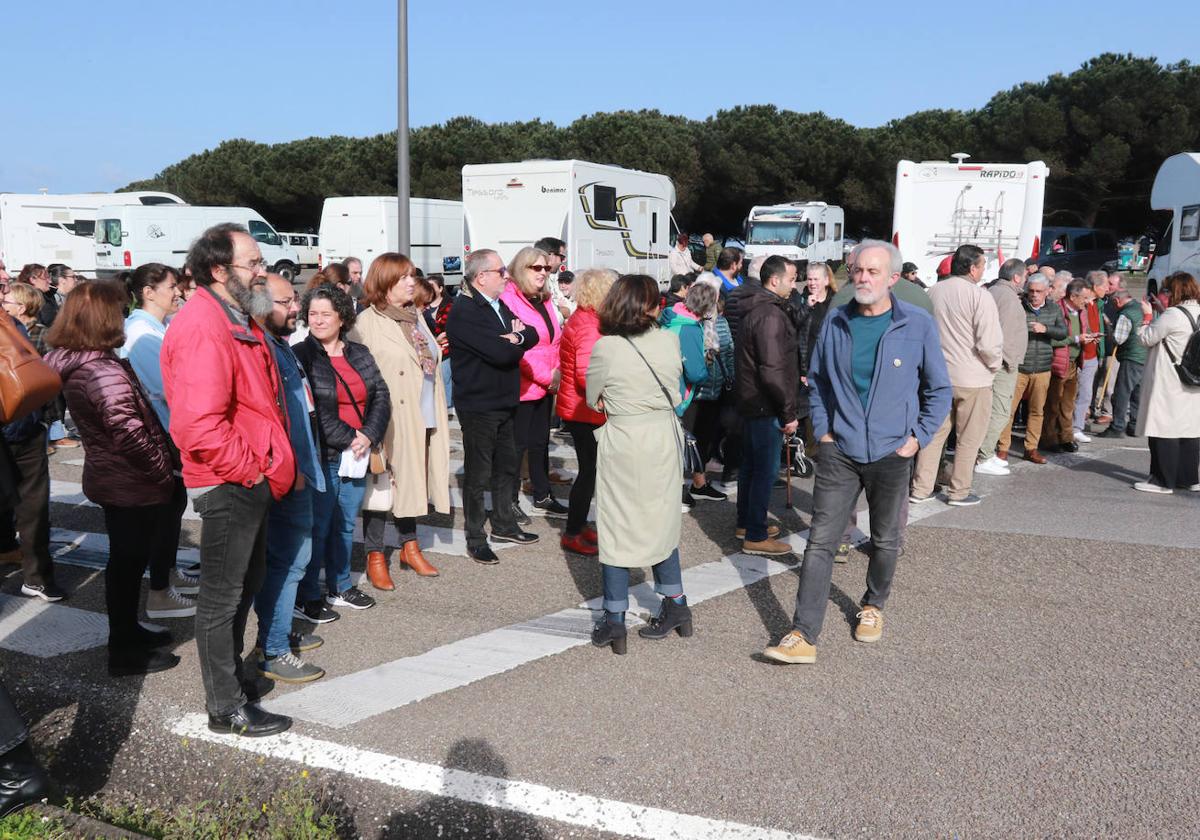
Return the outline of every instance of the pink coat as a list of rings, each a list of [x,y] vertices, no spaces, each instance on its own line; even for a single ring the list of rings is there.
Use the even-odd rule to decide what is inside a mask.
[[[520,321],[535,329],[538,335],[538,343],[525,352],[520,363],[520,401],[535,401],[545,396],[560,365],[560,347],[562,331],[558,316],[550,300],[542,301],[539,305],[545,312],[553,326],[548,329],[547,320],[521,292],[514,282],[509,280],[500,298]]]

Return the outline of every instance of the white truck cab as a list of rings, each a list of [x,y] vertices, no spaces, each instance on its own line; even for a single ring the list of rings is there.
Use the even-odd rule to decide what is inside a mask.
[[[841,207],[818,201],[796,202],[783,204],[752,207],[744,223],[745,252],[747,261],[759,256],[779,255],[792,260],[822,261],[829,263],[835,271],[843,260],[844,212]]]

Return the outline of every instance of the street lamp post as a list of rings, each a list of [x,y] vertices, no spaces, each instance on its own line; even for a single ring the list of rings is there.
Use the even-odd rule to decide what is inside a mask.
[[[398,113],[397,146],[398,248],[400,253],[410,256],[410,193],[409,142],[408,77],[408,37],[407,0],[398,0]]]

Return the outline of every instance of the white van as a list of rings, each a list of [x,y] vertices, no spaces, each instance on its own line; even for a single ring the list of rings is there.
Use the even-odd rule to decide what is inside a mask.
[[[843,261],[844,227],[844,210],[840,207],[817,201],[810,201],[752,207],[744,223],[744,242],[747,261],[759,256],[780,255],[792,260],[824,261],[830,264],[835,271]]]
[[[1041,160],[1025,164],[965,163],[969,155],[958,153],[955,161],[898,161],[893,222],[893,243],[900,249],[904,260],[917,264],[919,278],[928,286],[936,282],[936,267],[961,244],[973,244],[983,249],[987,257],[984,278],[995,278],[1001,261],[1013,258],[1037,258],[1039,253],[1045,188],[1050,169]]]
[[[494,248],[507,263],[519,249],[549,235],[567,242],[566,267],[575,270],[601,266],[623,273],[642,273],[654,277],[664,289],[670,281],[667,257],[673,246],[671,211],[675,202],[675,190],[668,176],[575,160],[538,160],[521,162],[463,166],[464,250]]]
[[[310,233],[278,232],[283,243],[296,249],[300,267],[316,266],[319,262],[319,235]]]
[[[98,211],[94,241],[97,279],[113,278],[122,272],[147,263],[155,262],[181,267],[193,242],[208,228],[221,223],[235,223],[244,226],[257,242],[269,269],[292,281],[299,271],[299,256],[292,246],[284,244],[275,229],[255,210],[243,207],[158,205],[154,206],[105,206]]]
[[[351,196],[326,198],[323,206],[319,231],[320,245],[319,265],[324,266],[354,256],[362,261],[364,279],[373,259],[380,254],[399,251],[398,197],[394,196]],[[461,280],[463,249],[463,202],[411,197],[409,226],[411,243],[409,257],[425,274],[441,273],[448,285],[456,284]]]
[[[102,206],[123,204],[138,205],[185,204],[179,196],[163,192],[142,191],[117,193],[59,194],[28,194],[0,193],[0,258],[14,276],[26,263],[52,264],[64,263],[83,276],[94,276],[96,270],[94,236],[97,210]]]
[[[1163,279],[1174,272],[1185,271],[1195,275],[1200,274],[1200,153],[1180,153],[1167,158],[1160,167],[1152,187],[1150,202],[1152,209],[1173,211],[1173,218],[1157,244],[1153,258],[1147,273],[1147,287],[1160,288]]]

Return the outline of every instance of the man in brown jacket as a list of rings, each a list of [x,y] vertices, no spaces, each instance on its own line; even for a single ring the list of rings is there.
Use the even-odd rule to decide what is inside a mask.
[[[976,505],[981,499],[971,492],[972,476],[977,454],[986,434],[991,412],[993,380],[1003,361],[1003,337],[995,301],[980,285],[986,262],[984,252],[977,245],[960,245],[952,259],[951,276],[935,285],[929,292],[953,391],[951,412],[929,444],[918,454],[910,501],[916,504],[931,499],[942,459],[942,451],[952,425],[957,434],[957,446],[950,481],[946,491],[947,503],[954,506]]]
[[[999,279],[989,286],[988,290],[997,306],[1003,338],[1003,361],[994,378],[991,413],[986,434],[978,456],[975,473],[990,475],[1010,475],[1007,461],[998,457],[995,450],[999,438],[1008,421],[1018,375],[1018,367],[1024,359],[1028,343],[1028,335],[1025,311],[1020,296],[1025,280],[1026,272],[1025,262],[1017,258],[1006,260],[999,270]]]

